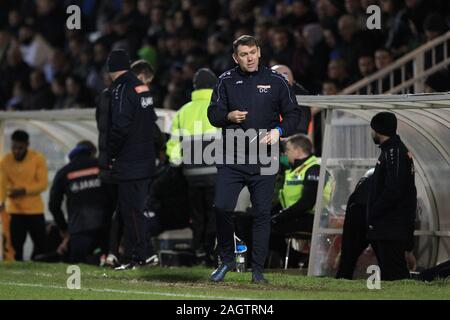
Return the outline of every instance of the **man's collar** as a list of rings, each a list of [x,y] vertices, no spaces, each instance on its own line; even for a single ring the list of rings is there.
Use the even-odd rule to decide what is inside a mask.
[[[238,64],[237,71],[240,75],[241,75],[246,77],[256,75],[260,73],[263,67],[260,62],[258,65],[258,69],[256,71],[252,72],[243,71],[239,65]]]
[[[28,148],[25,152],[24,156],[19,160],[18,160],[13,156],[14,161],[17,162],[21,163],[25,161],[25,160],[29,154],[29,150]]]
[[[401,138],[397,135],[395,135],[386,140],[382,143],[379,146],[379,148],[383,149],[388,147],[393,144],[399,141],[400,139]]]
[[[212,95],[213,91],[212,89],[197,89],[199,90],[194,90],[191,95],[192,97],[192,101],[201,100],[210,100]]]
[[[293,170],[304,164],[305,162],[313,156],[313,154],[310,154],[310,155],[306,157],[301,159],[297,159],[295,160],[293,165],[291,165],[291,167]]]
[[[132,72],[128,70],[127,72],[126,70],[126,72],[122,74],[113,81],[114,84],[118,83],[122,83],[123,82],[128,78],[130,73]]]

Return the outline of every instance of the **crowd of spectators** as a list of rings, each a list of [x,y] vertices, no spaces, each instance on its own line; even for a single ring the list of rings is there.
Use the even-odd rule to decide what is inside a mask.
[[[177,110],[191,98],[193,72],[202,67],[209,67],[218,75],[234,65],[231,56],[231,42],[241,34],[254,34],[260,43],[263,63],[267,65],[283,64],[291,67],[295,79],[312,94],[323,94],[323,87],[335,93],[357,80],[368,75],[421,44],[449,30],[450,4],[448,0],[219,0],[84,0],[72,1],[42,0],[2,0],[0,4],[0,110],[26,110],[80,108],[93,108],[100,91],[111,83],[104,69],[107,56],[111,49],[125,48],[133,59],[144,58],[156,69],[156,76],[151,88],[157,107]],[[366,26],[367,17],[366,8],[373,3],[380,6],[382,15],[381,30],[369,30]],[[81,30],[68,30],[66,7],[72,4],[80,5],[81,13]]]

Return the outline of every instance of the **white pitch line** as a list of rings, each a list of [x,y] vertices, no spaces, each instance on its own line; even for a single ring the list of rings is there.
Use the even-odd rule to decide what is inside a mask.
[[[32,287],[43,288],[60,289],[72,290],[76,291],[79,290],[84,291],[104,293],[106,292],[110,293],[133,294],[150,295],[154,295],[172,297],[195,298],[207,299],[209,300],[213,299],[236,300],[253,300],[249,298],[239,298],[216,296],[211,296],[183,294],[169,293],[162,292],[140,291],[132,291],[113,289],[98,289],[90,288],[72,289],[68,289],[67,287],[51,285],[37,284],[24,283],[14,282],[4,282],[0,281],[0,285],[12,286],[25,287]]]

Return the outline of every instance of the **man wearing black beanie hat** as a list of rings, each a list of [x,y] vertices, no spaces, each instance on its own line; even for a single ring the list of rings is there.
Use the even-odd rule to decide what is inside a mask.
[[[380,112],[373,117],[370,124],[372,129],[372,137],[375,143],[380,146],[381,151],[369,186],[368,207],[368,230],[367,236],[376,254],[381,273],[381,280],[396,280],[409,278],[409,272],[406,261],[405,255],[413,249],[414,245],[413,235],[417,201],[417,194],[414,179],[414,167],[412,155],[396,133],[397,129],[397,119],[394,113],[387,112]]]
[[[387,112],[380,112],[373,117],[370,124],[373,131],[372,136],[375,144],[380,144],[382,136],[387,137],[391,137],[396,135],[397,125],[397,121],[396,117],[393,113]]]
[[[130,69],[130,59],[126,51],[121,49],[117,50],[113,50],[108,57],[107,61],[107,65],[108,71],[110,74],[122,71],[126,71]]]
[[[157,119],[153,105],[153,98],[150,94],[148,86],[142,83],[130,69],[130,60],[126,50],[113,50],[107,60],[107,68],[113,82],[111,86],[103,92],[101,103],[97,111],[97,120],[99,131],[99,163],[101,170],[100,176],[117,185],[118,211],[121,215],[124,223],[124,231],[125,243],[129,244],[130,250],[129,262],[119,269],[129,269],[139,265],[144,265],[148,257],[152,256],[152,250],[146,240],[146,220],[144,212],[150,180],[154,172],[155,164],[155,154],[152,130]]]
[[[206,68],[201,68],[195,73],[193,81],[193,85],[195,90],[206,89],[213,89],[217,82],[217,77],[210,69]]]

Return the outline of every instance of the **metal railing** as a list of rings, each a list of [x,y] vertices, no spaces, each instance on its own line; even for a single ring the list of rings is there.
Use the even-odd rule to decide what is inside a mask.
[[[360,80],[346,88],[342,92],[342,94],[376,94],[423,93],[425,81],[427,77],[450,64],[450,30],[443,35],[426,43],[409,53],[403,56],[388,66],[367,77]]]

